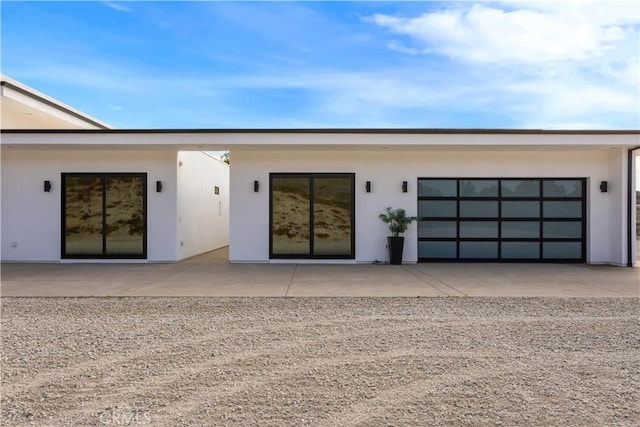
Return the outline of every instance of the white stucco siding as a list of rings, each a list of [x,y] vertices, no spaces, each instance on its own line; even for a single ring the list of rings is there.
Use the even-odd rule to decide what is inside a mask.
[[[1,167],[2,191],[1,198],[1,260],[6,261],[28,261],[53,262],[61,260],[61,172],[88,172],[95,173],[126,172],[147,173],[148,184],[147,195],[147,237],[149,261],[174,261],[176,257],[176,152],[164,152],[148,151],[144,152],[90,151],[20,151],[2,150]],[[43,191],[43,183],[46,179],[52,182],[52,191],[47,193]],[[162,181],[164,187],[162,193],[156,193],[154,183],[158,180]]]
[[[369,262],[387,259],[385,244],[388,229],[377,217],[386,206],[405,208],[411,216],[417,214],[417,201],[416,184],[419,177],[563,178],[587,178],[587,262],[622,264],[626,262],[624,250],[625,234],[621,225],[625,221],[619,209],[625,193],[623,160],[625,149],[580,150],[558,151],[533,150],[485,151],[476,150],[444,151],[337,152],[317,151],[233,151],[231,174],[231,223],[230,260],[234,262],[269,262],[269,172],[351,172],[356,174],[356,262]],[[414,223],[405,235],[405,262],[417,262],[417,229]],[[610,181],[611,190],[607,193],[600,193],[599,183],[604,180]],[[260,191],[255,193],[252,188],[254,179],[260,182]],[[364,186],[366,181],[371,181],[372,193],[365,193]],[[408,181],[408,193],[402,193],[401,181]]]
[[[197,152],[179,152],[177,168],[178,202],[178,234],[177,247],[178,259],[182,259],[229,245],[229,166],[222,162],[204,153]],[[219,194],[215,195],[214,188],[219,187]]]
[[[637,192],[640,191],[640,149],[634,151],[632,158],[632,167],[631,171],[632,175],[632,183],[635,183],[635,191],[632,191],[631,209],[634,220],[631,223],[631,235],[636,236],[636,240],[635,244],[632,244],[632,250],[631,259],[633,265],[638,265],[640,259],[640,255],[639,251],[640,243],[637,239],[638,233],[638,229],[637,225],[640,220],[638,217],[637,208],[638,203]]]
[[[627,232],[627,196],[628,192],[627,187],[628,183],[627,170],[627,150],[610,150],[608,159],[609,161],[609,175],[607,179],[608,183],[608,192],[600,194],[603,199],[601,204],[608,207],[606,214],[607,221],[602,223],[608,225],[608,233],[610,237],[607,241],[609,248],[609,259],[602,257],[602,261],[596,258],[593,263],[602,262],[618,264],[622,265],[626,264],[627,240],[625,237]],[[595,190],[599,192],[599,183],[596,183]],[[597,228],[597,224],[593,224],[593,228]]]

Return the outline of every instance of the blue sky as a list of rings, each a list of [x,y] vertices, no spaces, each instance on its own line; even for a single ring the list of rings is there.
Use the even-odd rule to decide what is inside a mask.
[[[1,2],[3,73],[119,128],[328,128],[351,127],[614,129],[640,129],[640,1],[460,2],[63,2],[5,1]]]

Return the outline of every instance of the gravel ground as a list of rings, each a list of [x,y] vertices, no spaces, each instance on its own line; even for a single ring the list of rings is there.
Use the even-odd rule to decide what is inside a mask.
[[[3,425],[73,426],[132,425],[175,426],[188,425],[315,426],[506,425],[632,426],[640,421],[639,299],[633,298],[242,298],[3,298],[1,302],[2,338],[2,375],[1,420]]]

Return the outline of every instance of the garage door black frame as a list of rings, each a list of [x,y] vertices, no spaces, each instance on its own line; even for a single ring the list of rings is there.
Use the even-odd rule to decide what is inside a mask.
[[[436,217],[422,218],[421,221],[427,220],[434,221],[456,221],[456,237],[418,237],[418,242],[456,242],[456,257],[419,257],[418,262],[481,262],[522,263],[584,263],[586,259],[586,244],[587,200],[586,196],[587,180],[583,178],[495,178],[484,177],[470,178],[448,177],[419,177],[418,182],[418,188],[420,180],[455,180],[457,185],[456,197],[421,196],[418,192],[418,202],[428,200],[444,200],[456,202],[456,217]],[[498,221],[498,237],[486,238],[460,237],[460,221]],[[538,201],[540,205],[540,213],[538,217],[502,218],[502,201]],[[564,222],[576,222],[581,220],[581,238],[550,238],[543,235],[543,221]],[[536,221],[540,223],[539,234],[537,238],[507,238],[502,236],[502,222]],[[494,197],[460,197],[460,181],[498,181],[498,195]],[[494,217],[460,217],[460,201],[496,201],[498,206],[498,215]],[[545,217],[543,211],[543,203],[550,201],[581,201],[581,217]],[[460,258],[460,242],[497,242],[497,258]],[[503,258],[502,247],[502,242],[539,242],[539,258]],[[581,195],[573,197],[561,197],[545,196],[543,192],[543,185],[544,181],[581,181]],[[538,197],[520,197],[502,196],[502,181],[535,181],[539,183],[540,192]],[[580,257],[570,258],[546,258],[543,247],[545,242],[581,242]],[[418,206],[418,215],[420,211]]]

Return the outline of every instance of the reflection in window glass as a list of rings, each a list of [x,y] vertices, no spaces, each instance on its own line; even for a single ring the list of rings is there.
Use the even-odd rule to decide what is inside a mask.
[[[545,201],[543,204],[543,216],[546,218],[582,218],[582,201]]]
[[[418,197],[457,197],[457,181],[455,180],[422,179],[418,181]]]
[[[540,242],[501,242],[501,259],[538,259],[540,256]]]
[[[351,178],[333,177],[319,178],[313,178],[314,194],[313,206],[314,218],[314,255],[321,255],[346,256],[351,254],[352,212],[352,182]]]
[[[145,256],[146,219],[145,202],[146,174],[84,174],[64,173],[63,177],[64,199],[64,257],[99,258],[105,257],[118,258],[141,258]]]
[[[503,201],[501,206],[502,210],[502,218],[538,218],[540,215],[540,203],[537,201]]]
[[[346,258],[353,257],[354,180],[354,174],[271,174],[271,255],[282,258],[287,256],[296,257]]]
[[[272,182],[272,249],[274,254],[310,254],[310,249],[309,223],[310,215],[310,179],[306,177],[273,177]]]
[[[460,180],[460,197],[498,197],[498,180]]]
[[[582,197],[582,180],[545,180],[543,183],[543,197]]]
[[[457,217],[457,201],[439,200],[420,200],[418,208],[418,216],[423,217],[428,217],[432,218],[437,217]]]
[[[547,259],[577,259],[581,258],[582,245],[581,242],[543,242],[543,257]]]
[[[101,256],[103,252],[103,232],[103,189],[102,178],[94,176],[72,177],[68,176],[65,181],[65,201],[66,205],[65,214],[65,256]]]
[[[106,248],[107,254],[114,255],[118,254],[137,255],[143,255],[144,229],[143,190],[144,186],[142,177],[107,177],[106,182]]]
[[[457,221],[420,221],[418,225],[418,238],[453,238],[457,237]]]
[[[419,241],[418,244],[418,256],[421,258],[457,258],[456,242],[425,241]]]
[[[555,221],[545,221],[543,225],[543,238],[582,238],[582,223],[578,221]]]
[[[515,222],[509,221],[503,221],[501,224],[501,234],[503,238],[540,238],[540,223],[537,221],[519,221]]]
[[[468,218],[473,217],[483,218],[486,217],[498,217],[498,201],[460,201],[460,216]]]
[[[479,259],[496,259],[498,256],[498,242],[460,242],[460,258]]]
[[[502,180],[501,183],[502,197],[540,197],[540,185],[539,181],[535,180]]]
[[[460,221],[460,238],[498,238],[498,221]]]

